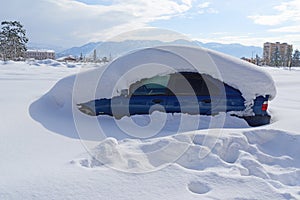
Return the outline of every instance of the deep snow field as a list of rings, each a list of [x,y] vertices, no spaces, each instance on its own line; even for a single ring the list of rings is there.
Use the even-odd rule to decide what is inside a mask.
[[[108,116],[94,117],[87,116],[76,110],[69,114],[65,109],[73,103],[53,98],[49,92],[59,80],[86,68],[94,67],[81,64],[63,64],[55,61],[48,60],[37,62],[0,62],[0,200],[63,199],[110,199],[114,200],[125,199],[131,200],[136,199],[150,200],[157,199],[187,200],[194,199],[233,199],[237,200],[268,199],[300,199],[300,95],[298,91],[300,87],[300,70],[292,69],[263,67],[274,79],[277,90],[277,97],[269,103],[269,111],[272,116],[272,124],[254,128],[250,127],[242,120],[223,114],[212,117],[202,116],[198,130],[189,130],[189,123],[178,134],[172,135],[180,121],[180,116],[155,112],[149,116],[141,116],[125,117],[118,121],[129,133],[131,130],[129,124],[133,121],[147,132],[149,120],[166,121],[166,126],[156,135],[143,139],[136,139],[137,133],[127,135],[117,128],[113,118]],[[105,137],[93,138],[96,130],[90,129],[95,122],[100,124],[106,134]],[[211,121],[221,120],[225,117],[224,129],[208,129]],[[186,116],[187,121],[193,121],[196,116]],[[65,87],[60,92],[69,92]],[[78,116],[78,121],[74,122],[74,116]]]

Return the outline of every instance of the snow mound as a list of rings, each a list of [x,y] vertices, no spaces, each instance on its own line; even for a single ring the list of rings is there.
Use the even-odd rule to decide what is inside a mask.
[[[175,164],[189,170],[206,171],[212,170],[221,174],[235,174],[236,177],[255,177],[264,180],[277,189],[281,189],[287,186],[292,187],[300,187],[300,159],[299,155],[300,149],[299,145],[300,139],[300,135],[293,135],[285,132],[274,130],[255,130],[242,133],[235,133],[229,130],[221,135],[203,131],[192,132],[174,136],[170,136],[163,138],[156,138],[143,141],[135,140],[126,140],[118,141],[113,138],[108,138],[99,144],[91,153],[91,158],[77,161],[82,166],[90,168],[109,167],[128,172],[142,172],[149,170],[156,170],[167,165]],[[209,192],[210,187],[199,182],[191,182],[188,187],[192,192],[200,194]],[[175,155],[181,150],[185,150],[182,155]],[[214,143],[213,148],[209,144]],[[173,158],[175,162],[171,162]]]
[[[81,66],[81,63],[71,63],[61,62],[51,59],[49,59],[39,60],[30,59],[26,61],[27,64],[37,66],[45,66],[58,67],[62,67],[73,68]]]

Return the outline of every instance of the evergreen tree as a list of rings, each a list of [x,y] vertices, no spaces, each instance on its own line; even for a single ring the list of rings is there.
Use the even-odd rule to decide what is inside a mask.
[[[16,59],[24,56],[24,52],[28,49],[26,49],[26,44],[28,40],[26,36],[26,31],[20,23],[21,22],[13,21],[5,21],[1,22],[2,27],[0,34],[0,54],[3,60],[10,60],[8,59],[14,60]]]
[[[271,66],[275,66],[278,67],[280,65],[281,61],[282,60],[280,54],[279,49],[277,46],[273,52],[272,51],[271,60]]]
[[[300,66],[300,53],[298,49],[296,49],[293,55],[292,62],[292,66]]]
[[[291,67],[292,63],[292,58],[293,50],[291,46],[289,46],[287,50],[287,53],[285,61],[286,66]]]
[[[108,58],[107,57],[103,57],[102,60],[102,62],[107,63],[105,62],[109,62]]]

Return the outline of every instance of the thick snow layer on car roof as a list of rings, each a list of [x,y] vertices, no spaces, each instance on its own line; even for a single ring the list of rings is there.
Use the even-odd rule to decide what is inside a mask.
[[[232,57],[224,54],[207,49],[183,46],[159,46],[161,47],[148,48],[135,51],[120,57],[104,67],[82,73],[77,76],[74,91],[75,99],[76,103],[88,101],[93,99],[104,98],[109,98],[120,95],[122,89],[128,89],[130,85],[144,78],[150,78],[159,75],[164,75],[176,72],[198,72],[202,74],[208,74],[214,78],[218,79],[235,88],[240,90],[247,103],[251,103],[255,97],[262,95],[263,96],[269,95],[271,100],[275,97],[276,91],[274,83],[271,77],[257,66],[237,58]]]

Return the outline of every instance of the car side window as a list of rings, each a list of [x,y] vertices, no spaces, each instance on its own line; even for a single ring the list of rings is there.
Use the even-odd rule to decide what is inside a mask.
[[[218,85],[219,83],[214,79],[205,75],[202,75],[198,73],[190,72],[184,72],[180,73],[176,73],[171,75],[171,78],[168,86],[172,92],[176,95],[185,95],[189,96],[191,95],[204,96],[217,95],[220,91]]]
[[[139,95],[147,95],[147,89],[145,85],[143,85],[141,86],[135,90],[133,91],[132,95],[136,96]]]
[[[171,75],[168,75],[164,76],[156,76],[152,78],[148,79],[144,79],[135,83],[131,85],[129,91],[131,96],[150,95],[167,95],[167,90],[168,92],[167,86],[170,76]]]
[[[157,76],[139,81],[135,83],[130,86],[129,93],[131,96],[150,95],[182,95],[188,96],[192,95],[203,96],[218,95],[220,92],[220,88],[219,84],[223,84],[221,82],[207,75],[202,75],[198,73],[192,72],[183,72],[162,76]]]
[[[205,83],[202,88],[202,93],[204,94],[213,95],[211,96],[216,96],[221,94],[221,88],[225,87],[224,83],[207,75],[202,75],[204,83]]]

